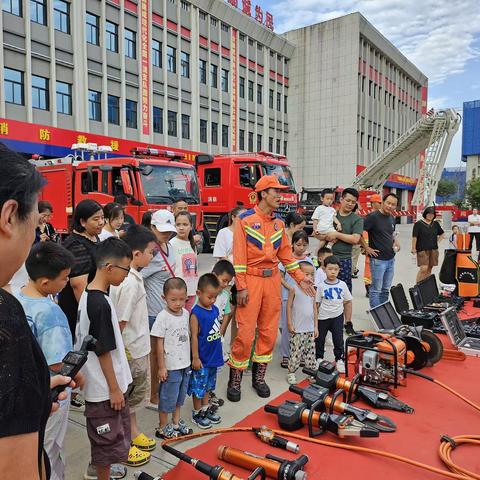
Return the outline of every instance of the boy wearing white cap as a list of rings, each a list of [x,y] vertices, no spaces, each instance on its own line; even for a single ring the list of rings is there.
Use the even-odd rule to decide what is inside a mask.
[[[156,317],[166,306],[165,301],[162,296],[165,282],[170,278],[174,278],[175,266],[175,255],[173,246],[170,244],[170,240],[176,232],[174,215],[168,210],[157,210],[151,215],[151,219],[148,226],[144,217],[143,224],[150,227],[156,238],[156,248],[154,252],[154,257],[148,266],[141,270],[147,297],[147,305],[150,330],[155,321]],[[158,378],[156,348],[156,339],[151,336],[151,344],[152,348],[150,357],[151,375],[151,385],[150,404],[147,408],[158,410]]]

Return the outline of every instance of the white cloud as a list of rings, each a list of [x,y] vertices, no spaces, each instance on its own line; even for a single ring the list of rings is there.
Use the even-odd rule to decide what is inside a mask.
[[[444,96],[435,98],[429,97],[428,102],[428,108],[434,108],[435,110],[444,108],[448,108],[449,104],[449,98]]]
[[[463,72],[468,61],[474,58],[480,57],[480,51],[475,45],[476,38],[480,33],[480,10],[477,0],[425,0],[421,1],[413,0],[297,0],[292,4],[291,0],[282,0],[270,8],[274,14],[277,32],[283,32],[308,25],[317,23],[356,11],[361,13],[387,38],[391,41],[416,65],[428,76],[431,84],[441,84],[446,78]]]

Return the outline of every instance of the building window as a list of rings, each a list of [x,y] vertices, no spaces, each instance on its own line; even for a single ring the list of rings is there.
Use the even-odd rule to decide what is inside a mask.
[[[120,125],[120,105],[119,107],[120,98],[117,96],[112,95],[108,95],[108,123],[116,125]]]
[[[269,152],[273,152],[273,144],[274,140],[273,137],[269,137],[269,143],[268,150]]]
[[[244,150],[245,148],[245,131],[240,129],[239,132],[239,148],[240,150]]]
[[[163,134],[163,109],[158,107],[153,107],[153,132]]]
[[[40,76],[32,75],[32,107],[38,109],[45,110],[49,110],[49,84],[48,79]]]
[[[229,32],[230,29],[229,25],[228,25],[223,22],[221,24],[221,30],[225,32]]]
[[[262,149],[262,135],[258,134],[257,135],[257,151],[261,151]]]
[[[258,84],[257,85],[257,104],[262,104],[262,85]]]
[[[206,20],[207,16],[207,13],[203,11],[200,10],[199,13],[199,18],[202,20]]]
[[[284,140],[284,148],[283,155],[287,156],[287,140]]]
[[[161,68],[162,66],[162,44],[159,40],[152,39],[152,65]]]
[[[229,129],[228,125],[222,125],[222,147],[228,148],[229,143],[228,139],[229,135]]]
[[[137,128],[137,102],[132,100],[127,99],[126,102],[126,126],[129,128]]]
[[[22,0],[3,0],[3,11],[10,13],[17,16],[22,16]]]
[[[212,145],[218,145],[218,123],[214,122],[212,122],[211,125],[211,141]]]
[[[249,152],[253,152],[253,148],[254,136],[253,132],[249,132],[248,135],[248,150]]]
[[[239,77],[239,97],[241,98],[245,98],[245,78],[243,77]]]
[[[56,81],[56,94],[57,112],[68,115],[72,115],[72,85],[64,82]]]
[[[279,92],[277,92],[277,103],[276,107],[277,111],[281,111],[281,93]]]
[[[201,84],[205,84],[206,86],[207,80],[207,63],[205,60],[199,59],[199,79]]]
[[[129,58],[136,59],[136,34],[133,30],[125,29],[125,46],[124,44],[125,52],[125,56]]]
[[[181,118],[181,122],[182,138],[185,139],[190,139],[190,116],[186,115],[187,114],[182,114]]]
[[[187,12],[190,11],[190,4],[187,2],[182,0],[181,2],[181,6],[182,10],[187,11]]]
[[[217,65],[213,64],[211,64],[210,67],[210,75],[211,79],[210,83],[212,88],[217,88],[218,82],[218,69]]]
[[[113,52],[118,52],[118,25],[112,22],[106,20],[106,26],[105,24],[106,32],[105,36],[106,44],[106,49]]]
[[[190,73],[189,71],[189,67],[190,55],[187,53],[182,51],[181,54],[181,76],[187,78],[189,78]]]
[[[102,116],[101,115],[101,93],[97,91],[90,90],[88,91],[89,113],[89,119],[96,121],[101,121]]]
[[[254,46],[254,42],[253,39],[249,38],[248,42],[249,46],[253,47]]]
[[[59,31],[69,34],[70,32],[70,4],[63,0],[55,0],[54,5],[54,28]]]
[[[286,115],[287,111],[287,108],[288,96],[286,95],[284,95],[284,112]]]
[[[246,35],[240,32],[239,35],[239,40],[241,41],[245,41],[246,36],[244,36]]]
[[[176,49],[170,46],[167,46],[167,70],[172,73],[176,73]]]
[[[24,76],[23,72],[16,70],[8,68],[4,68],[4,88],[5,100],[7,103],[11,103],[20,105],[24,105]]]
[[[274,91],[275,90],[271,89],[269,91],[269,108],[273,109],[274,107]]]
[[[30,0],[30,20],[36,23],[42,24],[43,25],[47,25],[46,16],[46,9],[47,7],[46,0]]]
[[[216,27],[217,25],[217,19],[213,17],[210,17],[210,21],[211,25],[212,26]]]
[[[254,82],[250,80],[248,82],[248,99],[249,101],[253,101],[254,97]]]
[[[168,135],[176,137],[177,135],[177,113],[172,111],[168,111]]]
[[[222,69],[221,74],[221,90],[224,92],[228,92],[229,77],[229,73],[228,70],[224,69]]]
[[[280,139],[277,139],[276,144],[276,153],[279,154],[280,154],[280,147],[281,143]]]
[[[86,14],[86,42],[95,45],[99,45],[99,17],[88,12]]]
[[[207,143],[207,120],[200,119],[200,142],[205,143]]]

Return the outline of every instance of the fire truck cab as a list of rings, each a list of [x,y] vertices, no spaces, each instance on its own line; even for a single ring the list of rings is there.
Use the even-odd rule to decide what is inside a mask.
[[[257,196],[254,190],[255,183],[264,175],[275,175],[281,184],[289,187],[282,194],[282,202],[277,214],[284,218],[291,211],[296,211],[298,202],[293,179],[286,157],[265,152],[252,153],[231,154],[211,156],[202,154],[196,156],[196,166],[201,188],[202,209],[204,213],[204,222],[213,244],[218,230],[226,225],[226,216],[230,210],[238,206],[252,208],[257,202]]]
[[[117,194],[125,194],[129,200],[126,210],[139,224],[144,213],[170,207],[177,199],[184,199],[189,205],[189,211],[193,215],[197,232],[201,233],[203,229],[203,218],[200,208],[200,194],[195,169],[190,165],[182,162],[183,155],[173,152],[141,147],[131,150],[133,157],[107,157],[110,147],[99,147],[95,144],[76,144],[72,146],[73,154],[63,158],[43,160],[39,159],[31,159],[48,182],[40,197],[49,201],[54,209],[54,223],[58,232],[64,234],[69,231],[74,206],[84,199],[93,199],[103,205],[113,201]]]

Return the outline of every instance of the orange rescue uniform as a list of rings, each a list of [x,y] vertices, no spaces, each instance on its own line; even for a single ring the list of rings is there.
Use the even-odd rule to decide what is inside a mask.
[[[278,269],[279,260],[285,267],[286,272],[298,282],[302,281],[305,277],[293,255],[283,222],[274,216],[265,214],[257,206],[241,215],[234,232],[233,255],[237,290],[248,290],[248,304],[236,308],[236,320],[238,327],[238,332],[233,344],[228,364],[233,368],[244,370],[248,365],[256,330],[259,330],[252,362],[266,363],[271,361],[277,334],[281,308],[281,276]]]

